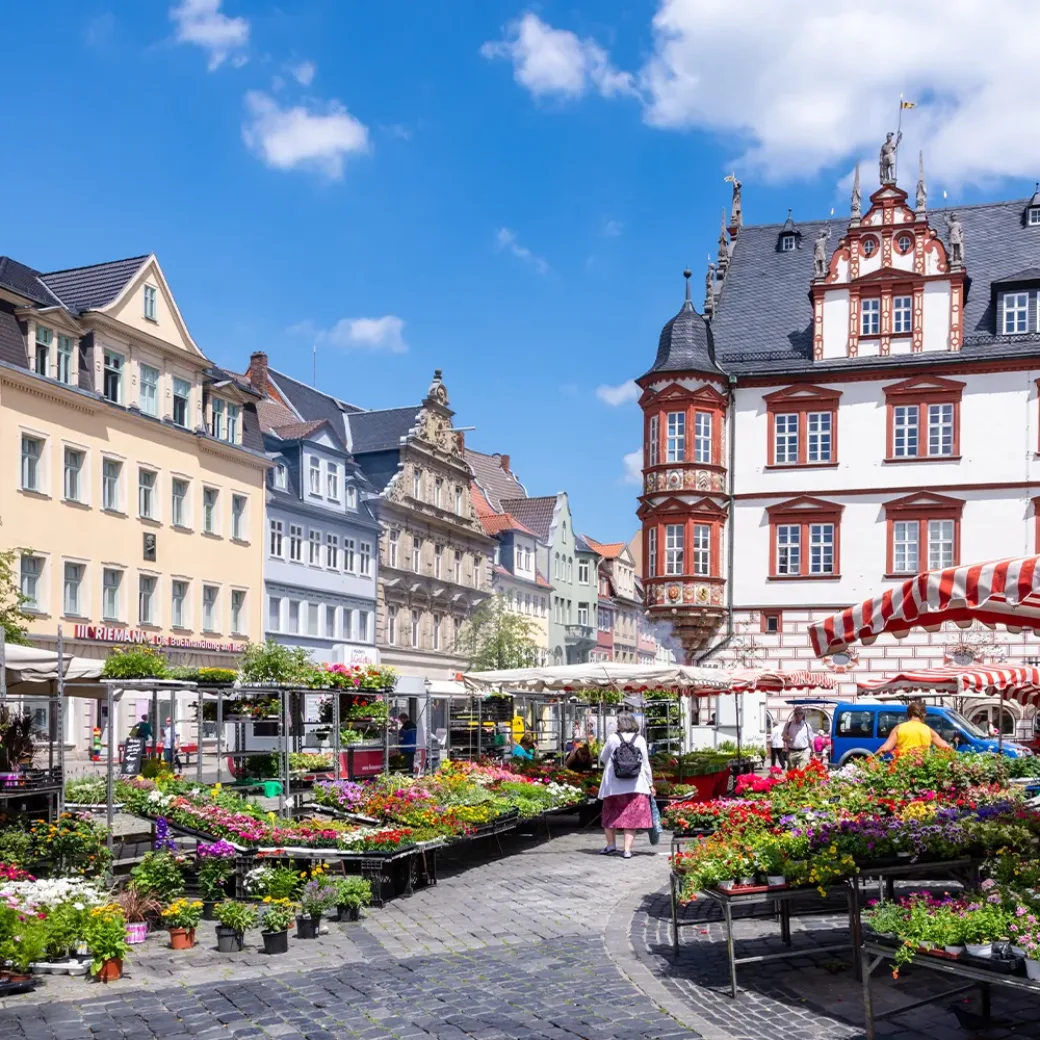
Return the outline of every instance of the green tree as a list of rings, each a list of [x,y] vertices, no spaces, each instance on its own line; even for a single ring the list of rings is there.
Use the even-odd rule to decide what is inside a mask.
[[[534,666],[537,658],[537,647],[534,640],[534,626],[527,618],[509,611],[502,595],[496,595],[480,605],[461,628],[456,640],[456,652],[468,659],[470,670],[489,670]]]
[[[25,625],[32,617],[23,609],[28,598],[21,594],[19,572],[22,549],[9,549],[0,552],[0,625],[2,625],[7,643],[26,645],[30,643]]]

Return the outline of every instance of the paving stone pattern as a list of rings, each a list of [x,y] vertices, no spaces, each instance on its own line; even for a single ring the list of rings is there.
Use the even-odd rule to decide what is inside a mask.
[[[164,932],[153,936],[128,961],[128,978],[107,987],[81,979],[49,977],[35,993],[0,1002],[0,1040],[171,1040],[270,1037],[280,1040],[422,1040],[431,1036],[453,1040],[761,1040],[849,1040],[863,1036],[861,988],[852,975],[851,955],[812,952],[848,937],[845,913],[793,919],[794,943],[806,953],[796,959],[740,966],[738,1000],[729,998],[724,935],[718,910],[703,900],[683,910],[694,925],[684,930],[679,959],[671,956],[666,846],[655,855],[642,840],[632,860],[598,856],[601,835],[557,820],[554,839],[518,834],[443,858],[439,885],[371,912],[358,924],[332,923],[317,941],[290,940],[290,954],[270,958],[258,950],[259,936],[252,933],[245,953],[217,955],[212,924],[203,923],[195,950],[168,951]],[[994,986],[994,1013],[1005,1021],[983,1035],[972,1030],[975,1005],[953,997],[880,1023],[877,1035],[888,1040],[964,1040],[978,1035],[1040,1039],[1040,1001]],[[883,969],[876,973],[875,998],[879,1010],[895,1008],[948,987],[956,981],[915,966],[894,983]],[[777,922],[764,918],[738,924],[740,953],[761,954],[782,951]],[[951,1007],[966,1019],[966,1031]]]

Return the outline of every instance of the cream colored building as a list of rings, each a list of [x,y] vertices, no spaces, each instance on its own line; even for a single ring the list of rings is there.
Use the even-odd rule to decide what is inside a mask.
[[[54,649],[60,624],[66,648],[80,656],[104,656],[113,645],[131,642],[162,646],[173,664],[227,665],[248,639],[262,638],[262,555],[266,459],[256,417],[254,391],[214,366],[192,339],[154,255],[46,274],[0,257],[0,445],[8,463],[0,480],[0,532],[4,546],[21,548],[19,581],[33,619],[28,629],[35,644]],[[99,720],[93,704],[70,715],[65,740],[78,744]],[[113,723],[121,739],[146,705],[128,699]],[[181,707],[181,740],[195,733]]]

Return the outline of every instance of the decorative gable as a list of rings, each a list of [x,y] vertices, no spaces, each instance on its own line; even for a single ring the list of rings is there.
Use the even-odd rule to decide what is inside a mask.
[[[960,518],[965,504],[964,500],[929,492],[919,492],[884,503],[886,516],[891,516],[897,514],[947,514]]]
[[[765,511],[772,521],[778,516],[792,516],[800,514],[809,515],[827,514],[840,516],[844,509],[844,505],[831,502],[810,496],[800,496],[769,506]]]
[[[805,404],[812,405],[816,404],[823,405],[835,406],[842,395],[841,391],[830,388],[807,384],[793,385],[763,396],[767,406],[777,407],[783,405],[795,406]]]
[[[936,376],[926,376],[922,375],[904,380],[884,387],[885,399],[902,398],[913,398],[919,401],[940,400],[960,400],[965,386],[964,382]]]

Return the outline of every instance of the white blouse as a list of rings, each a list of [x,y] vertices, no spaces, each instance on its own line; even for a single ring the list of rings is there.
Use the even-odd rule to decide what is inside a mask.
[[[641,751],[642,758],[642,768],[638,776],[631,778],[620,778],[615,775],[612,758],[614,750],[619,746],[621,739],[617,733],[612,733],[607,739],[600,756],[600,763],[605,766],[598,796],[600,800],[613,796],[637,793],[650,795],[653,781],[646,742],[642,735],[638,735],[630,742]]]

